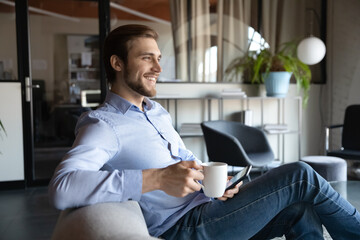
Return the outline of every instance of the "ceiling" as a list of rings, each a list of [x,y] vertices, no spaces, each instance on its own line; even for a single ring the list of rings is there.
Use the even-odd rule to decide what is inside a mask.
[[[49,11],[53,13],[65,15],[70,17],[83,18],[98,18],[98,5],[97,1],[71,0],[28,0],[29,6],[37,9]],[[110,2],[112,2],[139,12],[168,21],[170,21],[170,15],[169,0],[115,0]],[[115,18],[125,20],[147,20],[142,18],[118,9],[111,8],[111,18]],[[0,4],[0,12],[14,12],[14,7],[6,4]],[[15,0],[8,0],[7,2],[13,3]],[[41,14],[37,13],[30,11],[30,14]]]
[[[30,6],[37,9],[49,11],[53,13],[60,14],[71,17],[82,18],[98,18],[98,5],[97,1],[91,0],[87,1],[83,0],[28,0],[29,7]],[[154,17],[167,21],[171,21],[170,12],[169,0],[111,0],[111,2]],[[118,9],[111,8],[111,18],[114,18],[122,20],[146,20],[146,19]],[[4,4],[0,4],[0,12],[14,12],[14,7]],[[209,0],[210,6],[211,11],[217,10],[216,9],[217,0]],[[31,11],[30,14],[42,14]],[[4,2],[14,2],[14,0],[8,0]]]

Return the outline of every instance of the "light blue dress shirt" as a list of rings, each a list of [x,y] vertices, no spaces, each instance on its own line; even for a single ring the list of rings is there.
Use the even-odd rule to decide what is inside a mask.
[[[118,202],[130,200],[138,201],[142,209],[151,236],[159,236],[173,225],[187,212],[194,207],[210,200],[202,192],[195,192],[182,198],[173,197],[159,190],[142,194],[142,169],[163,168],[181,161],[194,160],[200,161],[187,149],[180,137],[173,127],[170,115],[160,104],[147,98],[144,99],[144,112],[134,105],[112,92],[108,92],[105,102],[96,110],[83,114],[80,118],[76,127],[76,139],[71,150],[66,155],[57,168],[49,186],[50,199],[56,208],[61,209],[84,206],[104,202]]]

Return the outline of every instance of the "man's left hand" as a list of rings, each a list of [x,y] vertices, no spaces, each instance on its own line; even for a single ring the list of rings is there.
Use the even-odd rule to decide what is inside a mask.
[[[237,194],[239,191],[240,186],[244,183],[242,181],[238,183],[235,187],[235,188],[230,189],[226,191],[225,192],[223,196],[216,199],[223,201],[225,201],[230,198],[233,198],[235,194]],[[233,177],[231,176],[229,176],[228,179],[229,180]]]

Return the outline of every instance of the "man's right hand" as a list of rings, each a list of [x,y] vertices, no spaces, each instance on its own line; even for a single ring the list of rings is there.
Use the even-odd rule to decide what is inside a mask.
[[[151,169],[143,171],[143,193],[148,192],[154,190],[161,190],[169,195],[177,197],[183,197],[189,194],[201,189],[201,185],[194,180],[203,180],[204,177],[202,172],[197,170],[202,170],[202,166],[196,163],[196,161],[181,161],[180,163],[174,164],[162,169]]]

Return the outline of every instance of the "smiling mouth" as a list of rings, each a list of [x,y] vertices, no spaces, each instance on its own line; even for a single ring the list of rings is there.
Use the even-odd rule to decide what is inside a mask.
[[[147,77],[145,78],[152,81],[155,81],[158,80],[154,77]]]
[[[146,75],[148,76],[143,76],[148,80],[156,82],[158,77],[159,76],[153,75]]]

